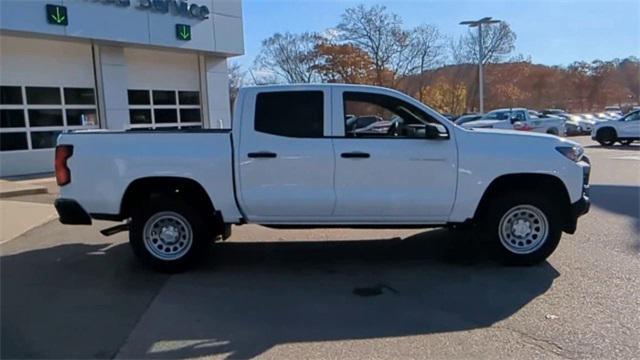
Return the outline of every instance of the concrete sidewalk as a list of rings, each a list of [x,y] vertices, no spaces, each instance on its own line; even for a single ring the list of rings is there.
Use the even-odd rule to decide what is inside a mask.
[[[57,218],[57,213],[53,205],[46,204],[16,201],[4,200],[0,200],[0,244],[7,242],[25,233],[30,230]]]

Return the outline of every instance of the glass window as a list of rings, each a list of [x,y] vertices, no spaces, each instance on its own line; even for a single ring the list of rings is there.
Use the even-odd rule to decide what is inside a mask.
[[[0,150],[5,151],[26,150],[28,149],[27,134],[22,132],[18,132],[14,133],[0,133]]]
[[[199,92],[195,91],[179,91],[179,101],[180,105],[199,105],[200,103],[200,96]]]
[[[68,126],[84,126],[97,125],[97,117],[95,109],[66,109],[67,123]]]
[[[95,99],[94,90],[91,88],[64,88],[65,104],[70,105],[95,105]]]
[[[21,87],[17,86],[0,86],[0,104],[7,105],[18,105],[22,104],[22,96]]]
[[[63,121],[62,110],[58,109],[32,109],[28,110],[29,118],[29,122],[31,127],[42,127],[59,126],[63,126]]]
[[[43,131],[41,132],[31,132],[32,149],[52,148],[56,146],[57,138],[61,131]]]
[[[27,103],[35,105],[44,104],[50,105],[51,104],[61,104],[60,88],[55,87],[26,87]]]
[[[636,113],[632,113],[626,116],[625,121],[636,121],[640,120],[640,112],[634,112]]]
[[[371,93],[345,92],[343,96],[345,114],[350,114],[345,119],[345,132],[347,137],[398,137],[425,138],[425,123],[431,123],[438,124],[434,119],[416,107],[397,98],[385,95]],[[442,132],[447,132],[443,126]]]
[[[176,98],[175,91],[168,91],[154,90],[153,93],[153,101],[154,105],[175,105],[176,103]]]
[[[150,105],[150,98],[149,91],[147,90],[128,90],[128,101],[130,105]]]
[[[180,119],[181,123],[201,122],[201,116],[200,109],[180,109]]]
[[[21,110],[0,110],[0,128],[4,128],[25,127],[24,111],[20,109]]]
[[[324,97],[322,91],[290,91],[288,92],[268,92],[258,94],[256,102],[255,121],[255,130],[261,132],[276,135],[292,137],[305,137],[314,138],[323,136],[324,115],[323,111],[324,103]]]
[[[152,123],[151,114],[151,110],[149,109],[133,109],[129,111],[130,113],[130,120],[131,124],[150,124]]]
[[[155,123],[176,123],[178,122],[177,113],[177,109],[154,109],[154,113]]]

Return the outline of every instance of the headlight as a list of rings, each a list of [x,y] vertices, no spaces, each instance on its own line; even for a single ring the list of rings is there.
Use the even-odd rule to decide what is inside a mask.
[[[584,154],[584,149],[580,146],[560,146],[555,149],[567,158],[575,162],[577,162],[581,160]]]

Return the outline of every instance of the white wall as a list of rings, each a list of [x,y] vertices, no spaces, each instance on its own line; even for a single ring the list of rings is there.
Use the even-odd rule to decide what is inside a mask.
[[[244,53],[242,22],[242,8],[240,0],[189,0],[189,3],[207,6],[210,11],[209,19],[195,19],[168,13],[162,13],[136,8],[137,0],[131,0],[131,5],[127,7],[117,6],[106,1],[86,0],[0,0],[0,29],[90,39],[113,41],[125,44],[147,45],[197,50],[206,52],[233,55],[240,55]],[[45,8],[46,3],[67,6],[69,26],[60,26],[47,23]],[[175,24],[187,24],[191,26],[192,37],[191,41],[180,41],[175,36]]]

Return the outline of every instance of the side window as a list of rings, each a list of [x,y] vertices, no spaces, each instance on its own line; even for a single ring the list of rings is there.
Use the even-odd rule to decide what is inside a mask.
[[[344,92],[343,97],[345,119],[345,137],[383,137],[425,138],[425,123],[432,123],[437,126],[442,133],[446,133],[446,128],[424,112],[412,105],[394,97],[378,94],[354,92]]]
[[[322,91],[287,91],[285,92],[267,92],[258,94],[256,99],[255,120],[254,127],[256,131],[269,134],[289,137],[310,138],[316,138],[324,136],[324,96]]]
[[[625,121],[636,121],[640,120],[640,112],[634,112],[636,113],[629,114],[625,119]]]
[[[526,116],[524,112],[522,111],[517,111],[515,114],[516,119],[519,121],[526,121]]]

